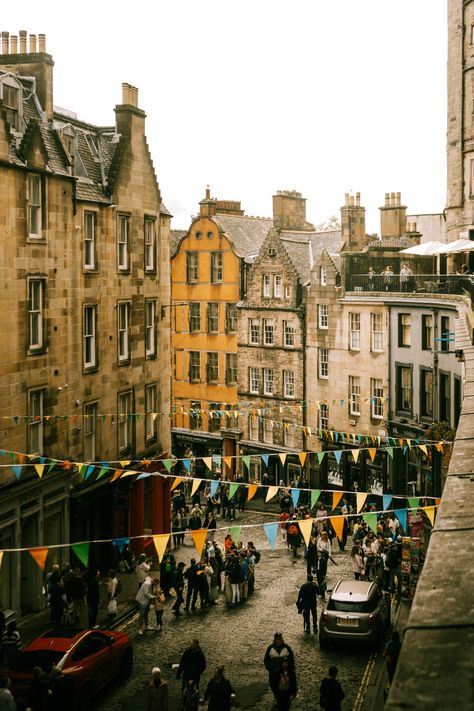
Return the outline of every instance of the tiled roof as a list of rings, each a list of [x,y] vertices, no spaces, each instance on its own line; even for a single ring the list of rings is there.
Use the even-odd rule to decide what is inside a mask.
[[[267,235],[273,224],[272,218],[255,217],[225,214],[217,214],[215,217],[216,222],[221,226],[226,236],[229,238],[233,245],[235,253],[240,257],[247,257],[257,254]]]
[[[181,240],[188,232],[187,230],[172,229],[170,232],[170,257],[174,256],[178,248],[179,244]]]
[[[340,260],[338,257],[342,247],[341,234],[341,230],[332,230],[323,232],[297,232],[281,231],[281,241],[293,264],[299,273],[301,281],[303,285],[309,282],[310,278],[310,271],[317,257],[324,251],[330,255],[335,266],[340,268]]]

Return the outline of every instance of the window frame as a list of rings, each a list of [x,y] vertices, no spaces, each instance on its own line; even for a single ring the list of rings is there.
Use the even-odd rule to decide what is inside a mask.
[[[293,370],[283,370],[283,397],[290,399],[294,399],[295,397],[296,386],[295,371]]]
[[[7,75],[3,77],[1,82],[0,82],[2,90],[2,98],[3,108],[6,115],[6,119],[12,129],[16,132],[20,132],[22,121],[22,92],[21,85],[15,81],[11,75]],[[10,96],[16,97],[14,102],[10,102]]]
[[[44,351],[45,347],[45,308],[46,286],[46,280],[44,276],[27,276],[27,298],[28,320],[28,347],[27,349],[29,353],[38,353]],[[38,333],[38,338],[37,342],[33,342],[33,333]]]
[[[145,299],[145,355],[146,359],[156,358],[157,354],[157,303],[156,299]]]
[[[207,307],[207,334],[219,334],[220,303],[219,302],[208,302]]]
[[[189,412],[189,429],[202,431],[202,414],[201,401],[190,401]]]
[[[283,282],[281,274],[275,274],[273,278],[273,297],[276,299],[283,299]]]
[[[263,345],[267,347],[275,345],[275,323],[274,319],[268,319],[263,318]]]
[[[263,298],[271,298],[271,274],[263,274],[262,277],[262,294]]]
[[[119,213],[117,216],[117,271],[121,273],[130,272],[130,232],[131,222],[130,215],[125,213]]]
[[[189,333],[201,333],[201,302],[189,302]]]
[[[263,437],[263,442],[269,444],[274,444],[274,433],[273,424],[271,420],[264,418],[263,421],[263,429],[262,433]]]
[[[260,417],[253,415],[248,415],[248,432],[249,440],[254,441],[260,441]]]
[[[450,325],[450,317],[441,315],[440,320],[440,331],[441,339],[448,339],[446,340],[441,340],[439,350],[444,353],[449,352],[450,348],[450,340],[451,336]]]
[[[294,321],[283,320],[283,344],[285,348],[295,348],[296,336],[296,330]]]
[[[96,231],[97,213],[92,210],[84,210],[83,217],[83,269],[86,271],[96,271]]]
[[[419,370],[420,379],[419,384],[419,404],[420,418],[425,419],[432,420],[433,414],[433,378],[434,374],[432,368],[421,366]]]
[[[349,312],[349,349],[359,351],[361,350],[361,316],[360,312]]]
[[[398,348],[411,348],[412,317],[410,313],[402,312],[398,312]]]
[[[260,338],[261,324],[260,319],[250,318],[248,319],[249,329],[249,344],[254,345],[260,345]],[[256,339],[252,338],[256,335]]]
[[[349,375],[349,414],[352,416],[361,416],[361,377],[359,376]]]
[[[208,406],[208,432],[219,432],[221,428],[221,416],[214,417],[209,413],[214,412],[218,412],[222,410],[221,403],[211,402]]]
[[[145,400],[145,424],[144,429],[145,443],[146,445],[157,440],[157,425],[156,421],[157,419],[156,414],[158,410],[158,388],[156,383],[145,384],[144,392]]]
[[[318,377],[321,379],[329,379],[329,349],[321,346],[318,350]],[[325,357],[322,356],[325,355]]]
[[[265,367],[263,369],[263,395],[270,396],[274,396],[275,386],[274,369]],[[270,389],[266,386],[271,385]]]
[[[253,366],[249,366],[248,373],[249,381],[249,393],[254,394],[260,394],[260,368]]]
[[[98,401],[88,402],[83,404],[83,457],[84,461],[96,461],[98,457]],[[92,441],[91,445],[87,444]]]
[[[229,334],[233,333],[237,333],[238,329],[238,317],[237,304],[233,302],[227,302],[225,305],[225,333]]]
[[[399,363],[395,363],[395,369],[396,377],[395,381],[396,389],[396,407],[397,413],[412,415],[413,411],[414,396],[413,389],[413,367],[411,364]],[[409,375],[409,387],[405,384],[403,386],[403,374]],[[404,399],[403,394],[405,391],[409,394],[407,401],[410,404],[406,407],[404,407]]]
[[[199,253],[196,251],[186,251],[186,284],[194,284],[198,283],[199,279]]]
[[[133,441],[132,422],[132,391],[130,390],[117,393],[117,444],[119,452],[125,452],[131,449]],[[126,438],[122,438],[124,434]]]
[[[374,312],[370,314],[371,320],[371,348],[372,352],[383,352],[383,314],[378,312]]]
[[[433,350],[434,340],[434,318],[433,314],[422,314],[421,319],[421,332],[422,342],[421,346],[422,350],[426,350],[430,351]]]
[[[27,229],[28,239],[35,240],[43,240],[43,183],[42,176],[37,173],[27,173]]]
[[[329,308],[328,304],[318,304],[318,330],[328,330],[329,326]]]
[[[131,315],[131,303],[127,301],[122,301],[117,303],[117,354],[119,364],[129,363],[131,359],[131,341],[130,337]],[[122,320],[122,316],[126,316],[124,320]]]
[[[207,382],[213,384],[217,384],[219,381],[219,352],[207,352],[206,372],[207,376]]]
[[[223,252],[220,250],[211,252],[211,260],[210,279],[212,284],[221,283],[223,282]]]
[[[156,250],[156,219],[145,215],[144,222],[144,263],[145,273],[148,274],[156,272],[157,267]]]
[[[320,403],[318,415],[319,415],[319,428],[323,430],[329,430],[329,405],[326,403]]]
[[[384,394],[383,379],[379,378],[370,378],[370,384],[371,402],[370,400],[371,416],[372,419],[383,419],[384,413]]]
[[[189,382],[201,382],[201,351],[188,351],[189,354],[188,359],[189,359],[188,364]]]
[[[31,455],[41,455],[44,447],[44,412],[45,388],[35,388],[28,391],[28,453]]]
[[[319,268],[320,286],[327,286],[327,266],[322,264]]]
[[[97,304],[83,304],[83,367],[84,371],[89,371],[97,369],[98,365],[98,352],[97,325],[98,309]],[[90,325],[91,327],[90,331],[87,330]],[[90,320],[88,317],[89,313],[91,316]],[[89,354],[90,359],[87,358]]]
[[[238,365],[237,357],[237,353],[225,353],[226,377],[226,385],[232,385],[237,384],[238,380],[238,376],[237,363]]]

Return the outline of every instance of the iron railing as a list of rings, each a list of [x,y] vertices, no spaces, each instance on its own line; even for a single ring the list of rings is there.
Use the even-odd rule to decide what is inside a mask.
[[[450,275],[420,274],[404,277],[397,274],[390,275],[378,274],[371,275],[365,274],[356,274],[347,276],[346,283],[346,291],[377,293],[387,293],[391,292],[408,293],[467,294],[474,298],[474,275]]]

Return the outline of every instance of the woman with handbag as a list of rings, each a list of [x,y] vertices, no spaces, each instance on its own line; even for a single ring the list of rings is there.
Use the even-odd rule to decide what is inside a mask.
[[[117,592],[118,580],[116,576],[115,571],[111,569],[106,580],[106,589],[108,596],[108,608],[107,606],[108,617],[114,617],[117,613]]]

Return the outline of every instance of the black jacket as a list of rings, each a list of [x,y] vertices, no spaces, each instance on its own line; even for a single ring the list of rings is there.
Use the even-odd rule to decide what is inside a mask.
[[[313,582],[306,582],[300,588],[297,600],[297,604],[301,602],[302,609],[309,609],[317,606],[317,598],[319,591],[318,586]]]
[[[194,649],[189,648],[185,650],[181,658],[177,674],[178,679],[182,675],[184,680],[186,681],[190,679],[196,680],[206,669],[206,662],[204,654],[199,646],[198,648]]]
[[[341,685],[337,679],[331,677],[327,677],[322,680],[320,687],[320,706],[327,711],[340,711],[342,699],[346,696],[342,689]]]

